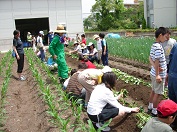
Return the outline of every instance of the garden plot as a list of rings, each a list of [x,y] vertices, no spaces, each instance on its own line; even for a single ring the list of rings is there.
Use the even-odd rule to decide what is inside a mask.
[[[128,93],[127,92],[127,97],[124,99],[126,100],[121,102],[126,105],[128,104],[131,106],[138,106],[145,109],[143,110],[146,111],[147,109],[148,100],[151,89],[149,83],[139,79],[132,76],[130,76],[125,73],[125,74],[120,71],[121,72],[117,71],[115,73],[120,77],[117,81],[115,88],[116,88],[116,91],[121,91],[121,89],[125,89]],[[137,127],[138,118],[137,120],[136,118],[136,114],[128,114],[128,115],[124,117],[121,121],[114,121],[110,124],[113,132],[115,131],[119,132],[126,132],[130,131],[131,132],[136,132],[141,130]],[[76,68],[76,65],[72,65],[74,64],[78,64],[76,60],[78,59],[68,55],[66,55],[67,62],[70,67],[72,68]],[[142,122],[149,117],[149,116],[143,113],[138,115],[141,115],[139,116],[145,119],[140,119],[141,121]]]
[[[60,131],[71,132],[75,131],[84,132],[92,132],[93,126],[87,122],[88,118],[86,112],[81,112],[81,107],[75,106],[73,105],[75,102],[71,105],[71,104],[67,97],[63,92],[60,85],[58,83],[58,79],[56,73],[55,75],[50,73],[44,63],[41,63],[39,59],[38,59],[28,50],[26,52],[24,73],[28,80],[23,82],[17,80],[11,75],[9,86],[7,92],[7,101],[5,109],[7,113],[6,116],[6,122],[0,130],[10,131],[17,132],[27,130],[25,131],[42,132],[47,131],[51,132]],[[141,106],[145,108],[147,104],[150,90],[147,83],[123,73],[114,69],[119,78],[117,81],[116,90],[125,92],[126,96],[125,100],[121,100],[123,104],[131,106]],[[141,130],[137,126],[137,122],[139,122],[139,127],[142,127],[142,123],[149,117],[146,118],[147,115],[142,113],[136,114],[128,114],[121,120],[117,121],[113,120],[110,125],[112,129],[111,132],[137,132]],[[66,59],[69,67],[73,68],[77,68],[78,61],[70,56],[66,55]],[[15,61],[12,67],[12,75],[15,75],[17,66]]]

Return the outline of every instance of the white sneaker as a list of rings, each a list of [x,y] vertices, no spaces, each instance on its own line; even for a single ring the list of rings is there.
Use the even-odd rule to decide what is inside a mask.
[[[22,75],[19,79],[19,80],[24,81],[27,79]]]
[[[99,129],[100,128],[105,124],[100,123],[96,123],[96,125]],[[106,126],[108,127],[103,128],[102,131],[110,131],[110,127]]]

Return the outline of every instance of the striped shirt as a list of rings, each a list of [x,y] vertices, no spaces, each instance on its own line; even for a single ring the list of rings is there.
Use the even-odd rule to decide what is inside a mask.
[[[159,60],[159,67],[160,67],[164,70],[160,72],[159,71],[159,76],[160,74],[161,78],[165,78],[166,76],[166,72],[167,68],[166,63],[164,52],[164,51],[160,43],[155,43],[151,46],[150,55],[151,59],[155,62],[155,60]],[[154,67],[152,65],[150,73],[152,76],[156,76],[156,72]]]
[[[81,93],[81,91],[83,87],[78,81],[77,79],[80,72],[79,71],[75,73],[71,76],[69,81],[68,84],[66,91],[69,93],[70,92],[76,95],[80,95]]]

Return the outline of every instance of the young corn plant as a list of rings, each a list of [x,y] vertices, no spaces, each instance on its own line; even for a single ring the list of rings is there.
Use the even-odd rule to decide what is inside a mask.
[[[1,91],[0,106],[0,127],[2,127],[5,122],[6,117],[5,116],[6,112],[4,108],[4,106],[6,102],[5,102],[7,90],[9,82],[11,76],[12,68],[12,64],[14,60],[13,58],[9,58],[11,59],[6,62],[10,62],[6,64],[9,65],[6,67],[8,67],[5,71],[5,76],[2,86]],[[5,56],[9,55],[9,52],[5,54]]]
[[[66,120],[62,118],[58,115],[58,111],[57,110],[54,101],[55,103],[55,98],[53,94],[52,95],[49,87],[50,86],[45,87],[45,84],[43,80],[42,81],[42,77],[39,72],[35,69],[33,64],[32,65],[33,61],[29,61],[30,64],[31,62],[31,66],[32,66],[34,67],[29,67],[32,69],[33,74],[35,77],[37,81],[41,91],[43,95],[44,99],[46,103],[49,107],[48,111],[46,112],[53,117],[53,120],[50,122],[53,122],[59,129],[60,127],[60,131],[67,132],[67,127],[66,127],[69,121],[69,119]],[[28,60],[32,59],[31,58],[30,59],[28,55]]]

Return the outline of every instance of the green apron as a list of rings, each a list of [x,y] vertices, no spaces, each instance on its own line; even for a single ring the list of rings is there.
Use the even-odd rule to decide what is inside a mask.
[[[60,78],[64,79],[68,78],[68,67],[65,59],[64,44],[63,45],[60,41],[60,36],[56,35],[55,35],[52,41],[49,46],[49,51],[52,56],[56,55],[57,57],[57,59],[55,60],[58,65],[58,77],[62,77]]]

